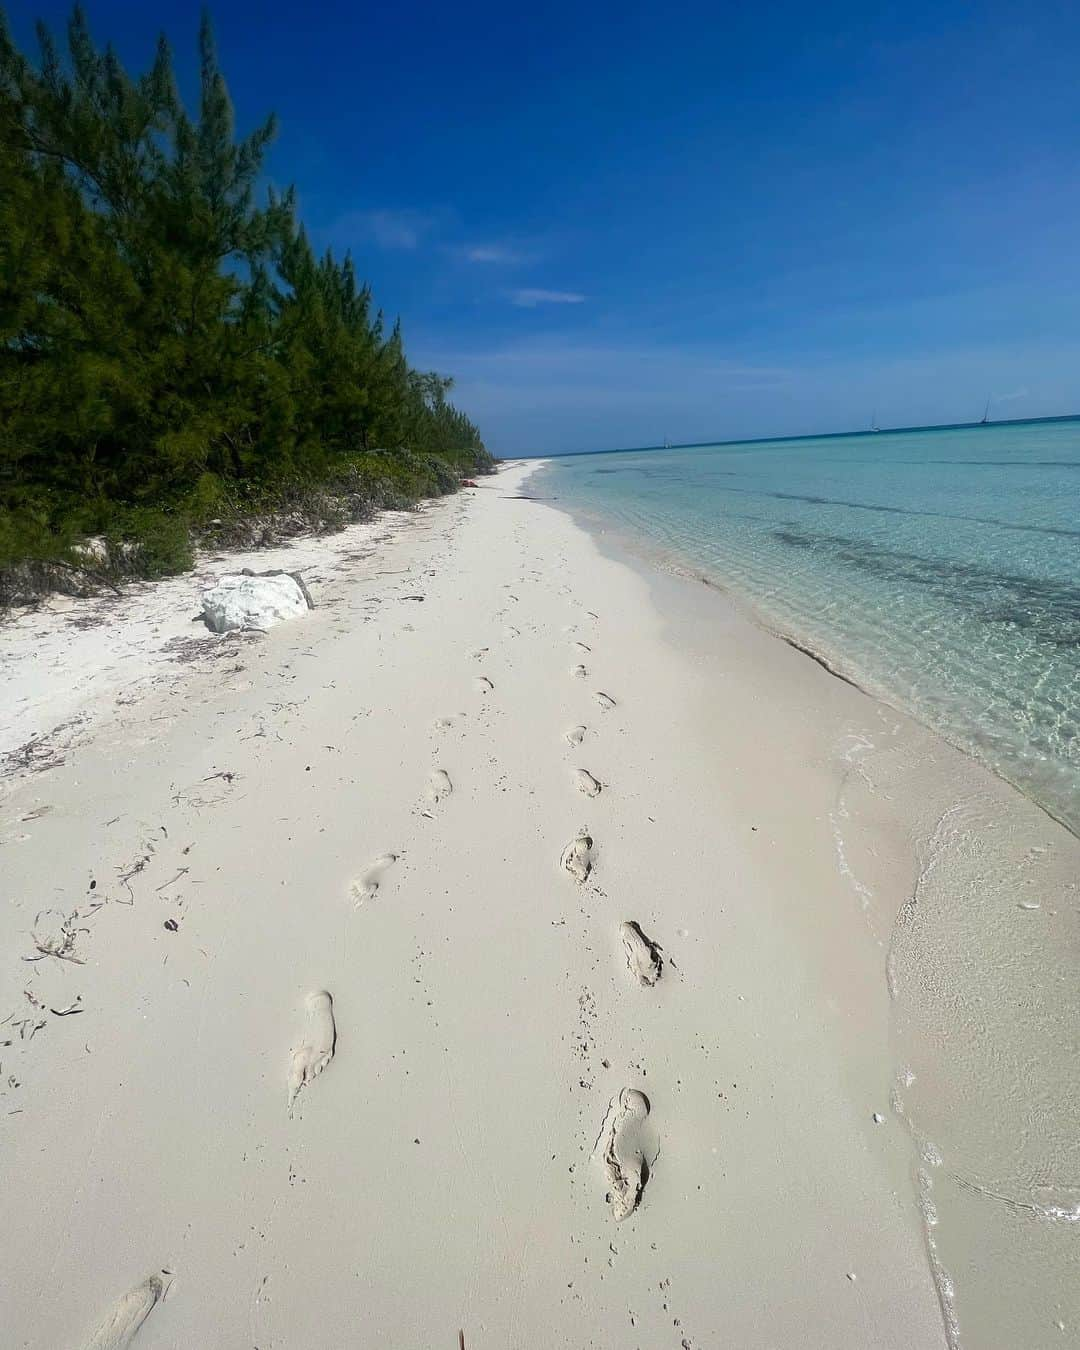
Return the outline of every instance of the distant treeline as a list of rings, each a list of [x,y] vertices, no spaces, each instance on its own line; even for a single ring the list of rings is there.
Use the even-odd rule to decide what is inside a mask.
[[[68,24],[65,56],[39,24],[39,55],[31,61],[16,48],[0,10],[0,570],[22,559],[59,558],[80,535],[105,538],[109,559],[135,559],[130,568],[148,575],[186,565],[190,530],[255,513],[300,508],[308,492],[339,492],[357,516],[369,505],[400,505],[454,488],[461,475],[492,467],[476,426],[446,400],[451,380],[409,367],[398,323],[388,329],[349,257],[316,256],[296,215],[293,192],[256,191],[264,157],[275,130],[272,117],[244,139],[236,139],[233,110],[206,19],[200,33],[201,78],[197,118],[182,106],[164,37],[147,74],[130,77],[112,51],[97,49],[80,7]]]

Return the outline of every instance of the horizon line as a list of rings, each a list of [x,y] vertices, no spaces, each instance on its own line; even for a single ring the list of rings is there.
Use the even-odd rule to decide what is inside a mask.
[[[1066,421],[1080,421],[1080,413],[1072,413],[1023,418],[1001,419],[985,422],[964,422],[903,426],[861,430],[795,434],[783,436],[766,436],[692,442],[667,445],[651,445],[628,447],[612,447],[595,450],[545,451],[525,453],[499,457],[514,459],[549,458],[563,458],[594,454],[641,453],[659,450],[691,449],[718,446],[774,444],[811,440],[847,438],[872,435],[907,434],[916,432],[972,429]]]

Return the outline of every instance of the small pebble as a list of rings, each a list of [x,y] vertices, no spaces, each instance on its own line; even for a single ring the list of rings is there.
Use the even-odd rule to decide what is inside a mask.
[[[873,1112],[873,1118],[874,1122],[878,1124],[884,1123],[885,1119],[884,1115],[878,1112]]]

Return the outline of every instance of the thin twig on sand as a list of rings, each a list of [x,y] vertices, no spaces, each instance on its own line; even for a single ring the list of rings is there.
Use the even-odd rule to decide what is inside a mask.
[[[190,871],[190,867],[181,867],[174,877],[155,888],[155,893],[158,893],[172,885]]]

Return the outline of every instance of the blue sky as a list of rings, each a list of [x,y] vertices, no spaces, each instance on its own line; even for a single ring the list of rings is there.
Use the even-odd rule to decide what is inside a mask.
[[[296,184],[314,241],[352,252],[387,312],[401,315],[412,360],[456,376],[456,400],[474,416],[496,452],[521,453],[859,428],[863,427],[978,418],[988,395],[999,418],[1080,410],[1080,6],[1068,3],[726,4],[414,4],[334,6],[219,1],[211,12],[242,129],[274,109],[282,127],[268,164],[273,181]],[[166,29],[186,88],[193,74],[198,5],[88,2],[91,25],[137,70],[149,62],[157,30]],[[34,16],[62,24],[66,3],[8,5],[17,37],[28,39]]]

